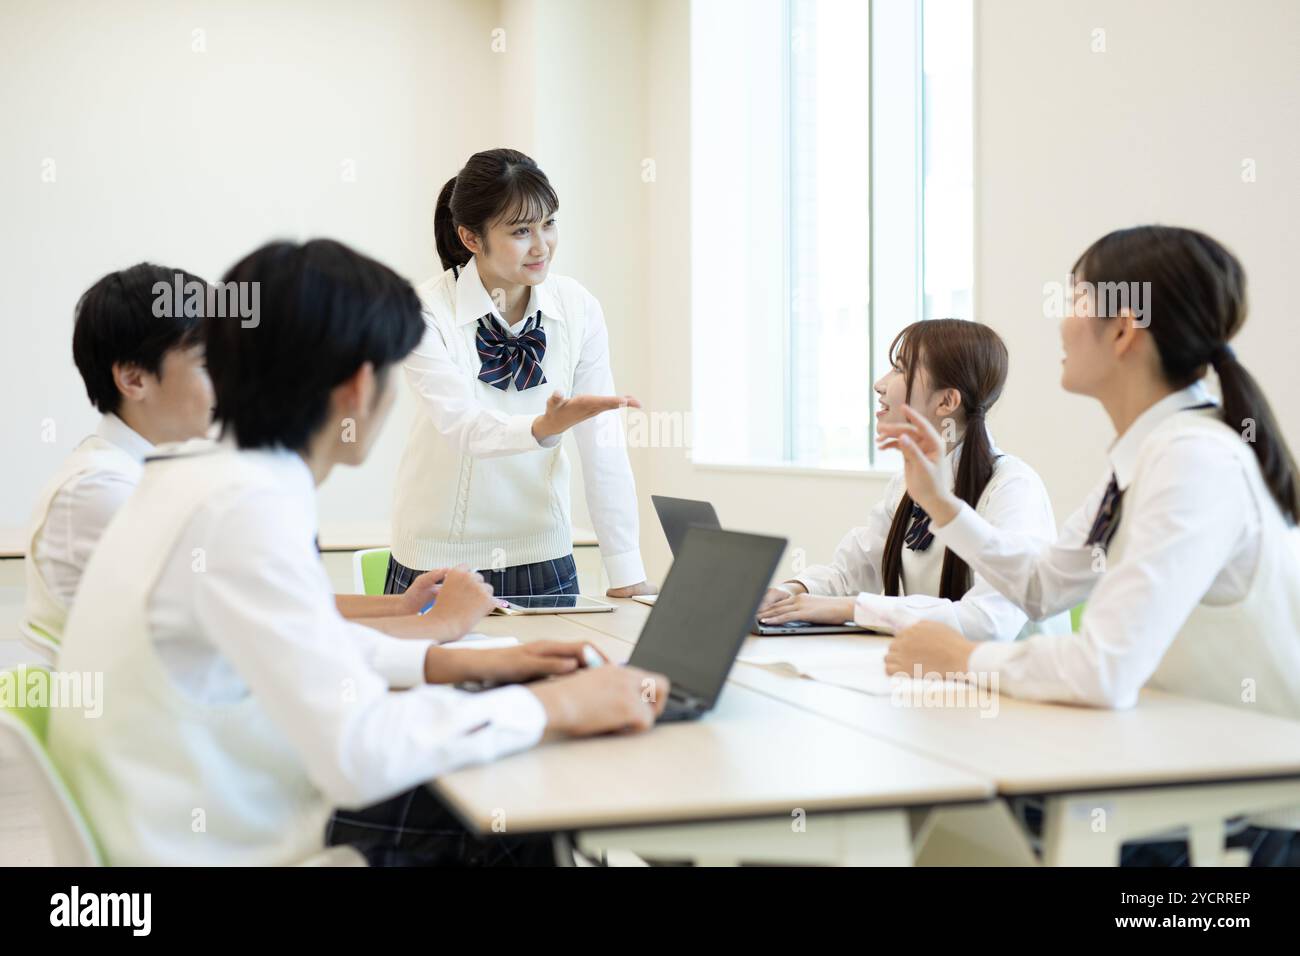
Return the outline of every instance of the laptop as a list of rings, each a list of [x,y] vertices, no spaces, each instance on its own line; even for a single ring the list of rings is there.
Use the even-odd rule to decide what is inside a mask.
[[[675,558],[687,529],[693,525],[715,529],[721,528],[715,509],[710,502],[653,495],[651,499],[672,553]],[[655,605],[658,595],[636,595],[633,600],[651,606]]]
[[[676,557],[688,528],[694,525],[714,529],[722,529],[713,505],[709,502],[653,495],[651,499],[659,519],[672,554]]]
[[[711,502],[652,495],[652,500],[671,551],[675,559],[688,529],[693,526],[717,529],[722,527]],[[777,625],[764,625],[753,619],[750,629],[751,633],[763,636],[784,636],[809,634],[888,633],[877,629],[868,629],[853,623],[827,624],[795,621]],[[636,596],[632,599],[650,606],[656,606],[658,595]]]
[[[667,675],[671,682],[670,695],[659,721],[694,720],[713,708],[753,621],[755,613],[788,543],[786,539],[690,526],[680,540],[677,554],[663,587],[664,601],[655,605],[644,626],[628,664]]]

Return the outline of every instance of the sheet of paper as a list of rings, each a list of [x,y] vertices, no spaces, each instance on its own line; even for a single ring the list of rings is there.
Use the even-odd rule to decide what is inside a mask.
[[[742,648],[737,660],[792,677],[803,677],[872,694],[889,695],[892,685],[884,669],[885,642],[879,639],[849,635],[810,635],[797,637],[749,637]]]
[[[884,659],[888,643],[882,639],[849,635],[811,635],[800,637],[749,637],[742,648],[737,660],[788,676],[808,679],[877,696],[891,696],[902,683],[911,683],[911,678],[901,675],[890,676],[885,673]],[[955,682],[935,682],[947,685]]]
[[[516,637],[502,636],[491,636],[476,632],[471,632],[456,641],[445,643],[439,646],[450,648],[488,649],[517,646],[520,642]]]

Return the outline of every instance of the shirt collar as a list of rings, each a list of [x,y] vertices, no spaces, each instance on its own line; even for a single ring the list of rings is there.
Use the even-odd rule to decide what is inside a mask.
[[[128,425],[120,417],[113,413],[107,413],[102,416],[96,431],[97,436],[126,452],[140,463],[154,451],[154,445]]]
[[[1126,489],[1134,476],[1141,446],[1149,435],[1162,423],[1172,415],[1195,406],[1213,402],[1213,398],[1201,381],[1174,392],[1154,404],[1139,415],[1126,431],[1113,442],[1108,452],[1108,456],[1118,487],[1122,491]]]
[[[456,326],[472,323],[487,315],[493,316],[503,329],[508,329],[508,325],[500,313],[483,283],[478,271],[476,257],[471,257],[468,263],[459,269],[459,277],[455,284]],[[559,310],[554,307],[554,299],[551,293],[551,280],[549,276],[541,285],[530,287],[529,298],[524,317],[530,317],[540,310],[547,319],[562,319]]]

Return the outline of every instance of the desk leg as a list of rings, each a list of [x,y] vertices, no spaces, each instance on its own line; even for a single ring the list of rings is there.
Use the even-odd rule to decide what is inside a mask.
[[[1220,865],[1224,860],[1224,824],[1229,818],[1300,806],[1300,780],[1289,779],[1122,790],[1046,797],[1044,804],[1043,856],[1045,865],[1117,866],[1120,846],[1128,840],[1168,834],[1170,839],[1188,838],[1194,865]]]
[[[812,865],[903,866],[912,864],[909,822],[905,810],[883,810],[809,815],[799,830],[785,817],[590,831],[578,834],[578,844],[584,853],[598,854],[604,849],[617,847],[651,860],[689,860],[701,865],[719,866],[746,863],[775,863]]]

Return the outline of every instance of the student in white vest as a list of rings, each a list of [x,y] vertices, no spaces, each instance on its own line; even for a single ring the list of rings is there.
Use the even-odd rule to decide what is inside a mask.
[[[781,624],[797,621],[837,624],[852,620],[863,625],[899,629],[922,619],[943,622],[973,641],[1012,640],[1025,633],[1068,631],[1068,615],[1058,615],[1040,623],[1028,621],[1026,613],[967,567],[960,557],[933,541],[928,514],[907,494],[901,470],[889,483],[864,525],[848,531],[829,564],[812,566],[767,592],[758,616],[764,623]],[[905,403],[922,410],[928,421],[944,435],[944,454],[950,457],[951,491],[994,525],[1049,543],[1056,535],[1055,521],[1045,486],[1031,466],[995,447],[985,417],[1000,397],[1008,371],[1008,352],[1001,338],[986,325],[955,319],[938,319],[911,324],[898,333],[889,349],[891,368],[874,386],[879,398],[878,423],[902,422]]]
[[[402,593],[421,569],[462,564],[479,569],[498,595],[577,594],[579,585],[572,553],[569,460],[561,446],[562,434],[572,429],[581,460],[587,502],[612,597],[651,593],[640,555],[636,493],[617,408],[639,405],[634,398],[614,394],[607,330],[599,301],[576,281],[550,272],[558,245],[558,196],[535,161],[513,149],[495,149],[474,154],[439,194],[434,221],[437,248],[445,272],[420,286],[426,329],[422,342],[405,363],[405,377],[419,404],[397,475],[387,593]]]
[[[203,436],[210,423],[212,393],[205,367],[200,314],[174,297],[175,281],[207,288],[203,280],[185,271],[145,262],[104,276],[83,293],[76,305],[72,354],[92,405],[102,414],[95,432],[81,441],[44,486],[35,508],[28,539],[23,633],[28,642],[52,660],[83,571],[105,527],[138,482],[143,461],[156,444]],[[160,282],[167,290],[161,299],[154,291]]]
[[[1146,225],[1107,234],[1086,250],[1073,268],[1072,306],[1061,323],[1064,389],[1099,400],[1117,431],[1105,473],[1050,547],[993,526],[950,492],[941,440],[924,416],[908,408],[906,423],[881,426],[881,445],[903,450],[908,491],[930,514],[935,537],[1035,619],[1088,600],[1078,634],[1039,636],[1014,644],[977,644],[944,625],[924,621],[894,639],[886,660],[890,672],[940,672],[997,680],[1002,692],[1032,699],[1121,708],[1134,706],[1144,686],[1291,719],[1300,719],[1300,552],[1295,525],[1300,510],[1294,461],[1264,394],[1228,344],[1246,319],[1246,279],[1239,261],[1215,239],[1190,229]],[[1255,850],[1255,861],[1300,863],[1299,814],[1265,816],[1234,840]],[[1125,862],[1172,862],[1181,850],[1148,846],[1125,848]],[[1211,367],[1216,372],[1222,401],[1215,403],[1202,381]]]
[[[104,534],[84,573],[65,631],[60,668],[103,674],[104,702],[97,717],[67,707],[50,712],[50,750],[111,864],[284,864],[303,859],[322,847],[323,828],[333,806],[362,806],[417,787],[443,772],[533,746],[545,737],[648,728],[662,705],[666,682],[630,668],[606,667],[577,672],[582,645],[554,644],[496,651],[453,651],[426,641],[395,639],[341,617],[315,549],[316,487],[336,465],[363,462],[395,399],[394,368],[423,333],[418,300],[411,286],[384,266],[332,241],[269,244],[233,266],[224,281],[260,283],[260,322],[250,329],[214,316],[206,321],[207,356],[223,439],[178,445],[148,460],[141,482]],[[471,694],[432,682],[524,679],[559,673],[555,680]],[[495,853],[515,853],[522,840],[493,844]]]

